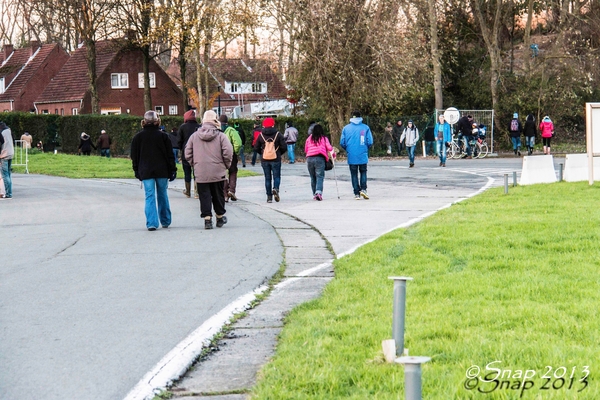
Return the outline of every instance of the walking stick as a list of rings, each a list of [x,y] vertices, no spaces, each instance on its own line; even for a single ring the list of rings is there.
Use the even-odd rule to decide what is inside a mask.
[[[337,198],[340,199],[338,184],[337,180],[336,171],[336,163],[334,159],[333,166],[334,178],[336,186]]]

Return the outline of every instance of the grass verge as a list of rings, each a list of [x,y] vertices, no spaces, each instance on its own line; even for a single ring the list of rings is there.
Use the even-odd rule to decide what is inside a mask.
[[[264,368],[252,397],[259,399],[374,399],[404,399],[404,368],[383,361],[380,341],[391,338],[393,284],[387,276],[411,276],[415,280],[408,283],[405,345],[412,355],[432,356],[432,361],[423,366],[423,399],[599,399],[600,393],[597,376],[597,361],[600,357],[600,318],[596,310],[600,300],[600,229],[600,188],[582,183],[558,183],[513,188],[507,196],[498,188],[444,210],[410,228],[397,230],[335,262],[336,277],[326,288],[321,298],[297,307],[288,316],[274,359]],[[492,380],[497,373],[485,367],[495,361],[490,367],[502,370],[497,383],[466,379],[466,374],[481,370],[480,377]],[[525,370],[534,371],[529,389],[523,391]]]
[[[134,174],[132,169],[131,160],[127,158],[107,158],[95,156],[81,156],[64,154],[42,153],[34,153],[29,156],[29,161],[28,168],[30,173],[74,178],[134,179]],[[239,168],[238,177],[254,176],[258,173]],[[25,167],[23,166],[13,166],[14,173],[25,173]],[[179,178],[183,177],[183,171],[180,164],[177,164]]]

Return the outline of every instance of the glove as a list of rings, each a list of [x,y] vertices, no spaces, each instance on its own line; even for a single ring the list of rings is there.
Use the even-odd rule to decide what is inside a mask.
[[[170,182],[174,181],[176,178],[177,173],[176,171],[172,173],[169,179]]]

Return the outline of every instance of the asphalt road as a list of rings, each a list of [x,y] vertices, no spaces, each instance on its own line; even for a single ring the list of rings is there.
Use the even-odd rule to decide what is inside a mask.
[[[238,297],[253,290],[277,271],[282,258],[282,246],[271,225],[233,206],[228,207],[229,222],[222,229],[204,230],[199,214],[198,200],[184,198],[180,192],[170,191],[173,220],[171,228],[148,232],[145,227],[143,191],[139,185],[89,180],[76,180],[35,175],[13,175],[14,199],[0,201],[0,399],[12,400],[45,399],[121,399],[170,350],[206,320]]]

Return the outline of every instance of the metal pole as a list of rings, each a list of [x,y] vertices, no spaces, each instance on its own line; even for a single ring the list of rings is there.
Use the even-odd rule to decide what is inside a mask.
[[[508,194],[508,174],[504,174],[504,193],[507,194]]]
[[[516,187],[517,185],[517,172],[515,171],[513,171],[513,187]]]
[[[393,314],[393,319],[392,334],[396,347],[396,355],[401,356],[404,351],[405,312],[406,302],[406,281],[414,279],[409,277],[390,277],[388,278],[394,280],[394,291]]]
[[[559,182],[562,182],[563,180],[563,163],[560,163],[559,166]]]
[[[422,400],[422,381],[421,364],[426,363],[432,359],[429,357],[414,357],[400,357],[395,360],[396,363],[404,364],[405,376],[405,400]]]

